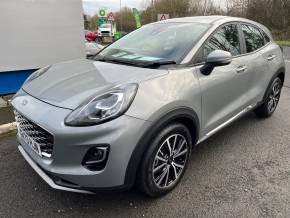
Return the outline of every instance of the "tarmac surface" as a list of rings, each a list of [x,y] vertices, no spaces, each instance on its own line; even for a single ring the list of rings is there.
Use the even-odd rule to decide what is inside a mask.
[[[120,193],[99,193],[95,195],[87,195],[63,192],[51,189],[33,170],[22,157],[18,151],[14,132],[0,138],[0,217],[290,217],[290,105],[290,80],[289,71],[287,71],[287,77],[278,108],[274,115],[268,119],[259,119],[254,114],[250,113],[198,146],[191,157],[190,164],[181,182],[175,190],[166,196],[158,199],[150,199],[141,194],[136,190]],[[288,55],[286,59],[290,60],[290,49]],[[290,69],[290,61],[286,63]]]

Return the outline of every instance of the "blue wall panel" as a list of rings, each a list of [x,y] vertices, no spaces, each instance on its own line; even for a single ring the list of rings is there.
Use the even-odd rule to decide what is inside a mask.
[[[0,95],[13,94],[17,92],[22,85],[23,83],[29,75],[35,71],[35,69],[33,70],[28,70],[16,71],[4,72],[0,72]]]

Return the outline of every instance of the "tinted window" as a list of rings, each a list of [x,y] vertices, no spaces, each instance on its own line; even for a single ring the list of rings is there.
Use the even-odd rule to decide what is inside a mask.
[[[252,26],[246,25],[242,25],[242,30],[244,35],[246,47],[247,53],[252,52],[264,46],[265,42],[264,43],[264,39],[260,31],[256,28]]]
[[[266,43],[270,42],[270,38],[263,30],[262,33],[266,42]]]
[[[209,40],[205,45],[204,48],[204,58],[206,58],[208,54],[215,50],[222,50],[230,52],[233,56],[235,56],[241,54],[239,37],[237,25],[233,24],[231,24],[223,27],[216,32]]]

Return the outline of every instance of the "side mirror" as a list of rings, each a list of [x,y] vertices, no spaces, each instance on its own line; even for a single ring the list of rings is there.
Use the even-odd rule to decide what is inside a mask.
[[[212,52],[207,56],[205,65],[201,68],[201,73],[205,75],[209,75],[213,70],[215,67],[220,66],[224,66],[230,64],[232,60],[232,56],[229,52],[221,50],[216,50]]]

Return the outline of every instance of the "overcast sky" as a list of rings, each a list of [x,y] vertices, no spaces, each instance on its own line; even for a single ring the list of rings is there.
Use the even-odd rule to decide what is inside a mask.
[[[120,6],[120,0],[83,0],[83,4],[84,12],[87,14],[93,15],[96,14],[99,8],[104,8],[108,10],[109,11],[115,11],[119,10]],[[122,7],[125,6],[132,8],[134,8],[141,9],[146,7],[146,4],[147,0],[122,0]]]
[[[104,8],[108,10],[109,11],[116,11],[120,9],[120,0],[83,0],[83,5],[84,11],[86,14],[93,15],[97,13],[99,8]],[[141,9],[146,8],[147,4],[151,2],[151,0],[121,0],[122,2],[122,7],[125,6],[132,8],[134,8]],[[224,0],[216,0],[214,1],[218,4],[222,4],[226,1]]]

